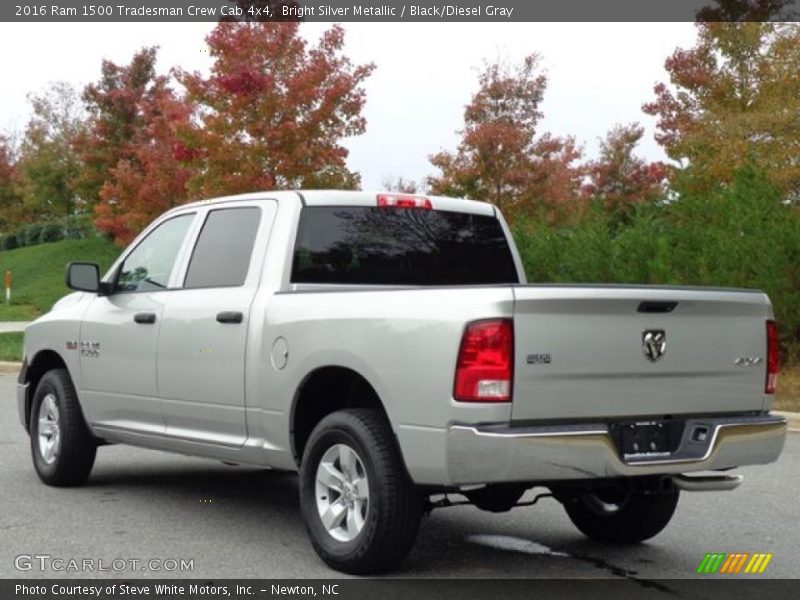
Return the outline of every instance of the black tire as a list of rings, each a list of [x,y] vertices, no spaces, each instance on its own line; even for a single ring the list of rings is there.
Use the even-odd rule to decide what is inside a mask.
[[[662,490],[636,490],[625,493],[622,498],[616,497],[610,502],[600,494],[593,492],[580,493],[573,495],[564,501],[564,507],[573,524],[585,535],[592,540],[616,544],[634,544],[653,537],[663,530],[672,518],[679,499],[679,490],[673,487]]]
[[[85,424],[74,387],[66,369],[54,369],[44,374],[35,391],[32,403],[30,419],[30,437],[32,457],[35,469],[41,480],[48,485],[61,487],[82,485],[87,480],[94,463],[97,445],[91,436]],[[40,437],[40,409],[43,402],[49,402],[59,423],[57,429],[59,438],[54,455],[49,461],[46,457]]]
[[[410,552],[417,535],[423,510],[423,500],[406,473],[393,433],[380,412],[369,409],[347,409],[330,414],[320,421],[311,434],[304,450],[299,477],[300,506],[312,545],[322,560],[334,569],[353,574],[369,574],[387,570],[399,563]],[[326,452],[333,451],[339,444],[354,450],[367,479],[368,501],[364,506],[361,528],[352,540],[340,541],[323,524],[317,504],[317,471]]]

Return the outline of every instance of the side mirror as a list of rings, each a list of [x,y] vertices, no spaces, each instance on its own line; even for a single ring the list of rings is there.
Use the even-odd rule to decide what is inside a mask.
[[[72,262],[67,265],[65,282],[68,288],[79,291],[99,293],[101,285],[98,265],[94,263],[82,262]]]

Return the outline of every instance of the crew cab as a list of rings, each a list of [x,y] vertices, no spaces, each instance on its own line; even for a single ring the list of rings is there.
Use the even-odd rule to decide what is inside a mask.
[[[87,482],[99,446],[125,444],[299,472],[299,505],[315,550],[331,567],[356,574],[388,570],[411,550],[423,515],[458,495],[482,509],[499,512],[515,507],[529,488],[546,487],[583,534],[609,543],[636,543],[656,535],[669,523],[681,491],[728,490],[742,481],[731,469],[776,461],[785,441],[786,421],[770,412],[778,369],[778,334],[767,295],[754,290],[614,285],[529,285],[505,220],[495,206],[470,200],[387,193],[323,191],[258,193],[187,204],[168,211],[141,233],[101,279],[97,264],[70,263],[66,285],[75,290],[27,328],[17,394],[20,420],[30,435],[34,468],[46,485],[65,486]]]

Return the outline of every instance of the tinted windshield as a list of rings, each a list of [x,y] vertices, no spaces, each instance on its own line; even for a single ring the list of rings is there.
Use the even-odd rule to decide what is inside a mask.
[[[292,277],[292,283],[371,284],[394,285],[466,285],[518,283],[518,277],[510,250],[501,225],[495,217],[444,211],[369,207],[349,207],[321,206],[302,209],[295,250]]]

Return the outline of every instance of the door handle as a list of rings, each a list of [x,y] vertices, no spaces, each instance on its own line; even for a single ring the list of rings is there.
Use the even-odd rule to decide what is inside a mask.
[[[236,311],[225,311],[219,312],[216,316],[216,320],[220,323],[238,324],[243,322],[243,313]]]
[[[134,317],[134,321],[139,324],[152,324],[156,322],[156,317],[155,313],[137,313]]]

